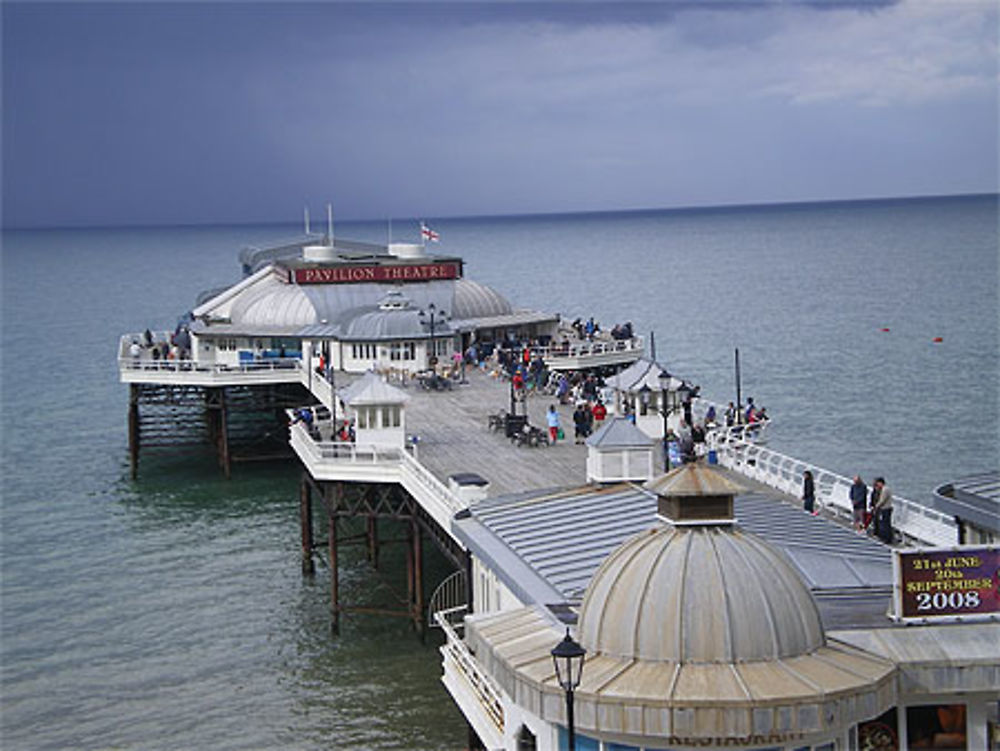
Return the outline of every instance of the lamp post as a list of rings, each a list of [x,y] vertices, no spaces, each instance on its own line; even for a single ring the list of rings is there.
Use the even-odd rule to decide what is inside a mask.
[[[661,370],[658,379],[661,391],[660,397],[661,411],[663,419],[663,439],[664,461],[664,472],[670,472],[669,436],[668,418],[677,405],[669,405],[669,397],[670,393],[669,388],[671,377],[669,373],[665,370]]]
[[[645,416],[648,412],[651,396],[651,389],[647,384],[643,384],[643,386],[638,390],[640,406],[641,407],[640,414]]]
[[[694,427],[691,423],[689,411],[688,402],[692,392],[691,388],[683,381],[676,391],[679,404],[684,411],[685,422],[687,422],[689,428]]]
[[[435,304],[432,301],[427,307],[426,311],[421,309],[418,314],[421,324],[429,327],[430,346],[431,351],[428,356],[428,366],[431,367],[436,364],[436,343],[434,339],[435,329],[437,325],[444,323],[447,319],[447,311],[438,311]]]
[[[574,700],[574,691],[580,684],[584,659],[586,651],[582,646],[573,640],[567,627],[565,636],[551,651],[558,683],[563,689],[566,695],[568,742],[568,751],[575,751]]]

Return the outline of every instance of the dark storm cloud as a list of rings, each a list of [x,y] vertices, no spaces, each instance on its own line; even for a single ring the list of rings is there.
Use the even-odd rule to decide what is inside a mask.
[[[303,203],[331,200],[342,218],[574,210],[996,190],[996,10],[991,3],[912,4],[729,3],[725,4],[137,4],[3,5],[4,217],[6,224],[256,221],[297,216]]]

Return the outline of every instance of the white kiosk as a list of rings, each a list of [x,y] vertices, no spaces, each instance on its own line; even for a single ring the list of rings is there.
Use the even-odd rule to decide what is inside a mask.
[[[403,448],[405,444],[405,405],[411,397],[402,390],[387,383],[376,373],[369,371],[354,383],[338,391],[338,397],[347,409],[349,419],[353,421],[355,428],[355,441],[357,445]]]

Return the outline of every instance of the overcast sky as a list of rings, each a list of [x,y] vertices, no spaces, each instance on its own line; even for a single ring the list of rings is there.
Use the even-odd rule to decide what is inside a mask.
[[[652,3],[648,4],[286,3],[3,3],[3,206],[5,226],[213,223],[297,220],[305,203],[318,215],[330,200],[339,219],[552,212],[985,192],[998,191],[998,14],[995,0],[906,0],[896,3]]]

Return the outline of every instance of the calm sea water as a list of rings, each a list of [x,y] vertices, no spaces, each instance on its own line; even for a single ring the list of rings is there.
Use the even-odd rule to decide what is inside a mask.
[[[126,443],[127,388],[118,384],[114,356],[119,333],[172,326],[200,291],[238,279],[237,249],[290,236],[294,227],[243,227],[67,230],[4,232],[2,262],[2,417],[3,459],[0,746],[13,749],[342,748],[453,749],[465,744],[465,726],[438,681],[439,657],[432,641],[423,646],[401,622],[349,616],[338,639],[329,635],[326,571],[309,581],[300,575],[294,466],[240,466],[227,482],[207,456],[144,461],[138,483],[128,478]],[[701,384],[707,397],[734,399],[733,349],[741,349],[744,390],[775,417],[772,447],[844,474],[883,474],[902,495],[924,500],[938,483],[998,465],[998,214],[996,197],[685,211],[439,220],[439,252],[464,256],[468,276],[496,287],[519,305],[597,318],[606,325],[630,319],[643,334],[655,330],[658,354],[675,372]],[[362,598],[373,582],[361,560],[349,558],[343,575],[346,601]],[[339,223],[338,235],[384,242],[383,223]],[[416,232],[395,222],[395,240]]]

